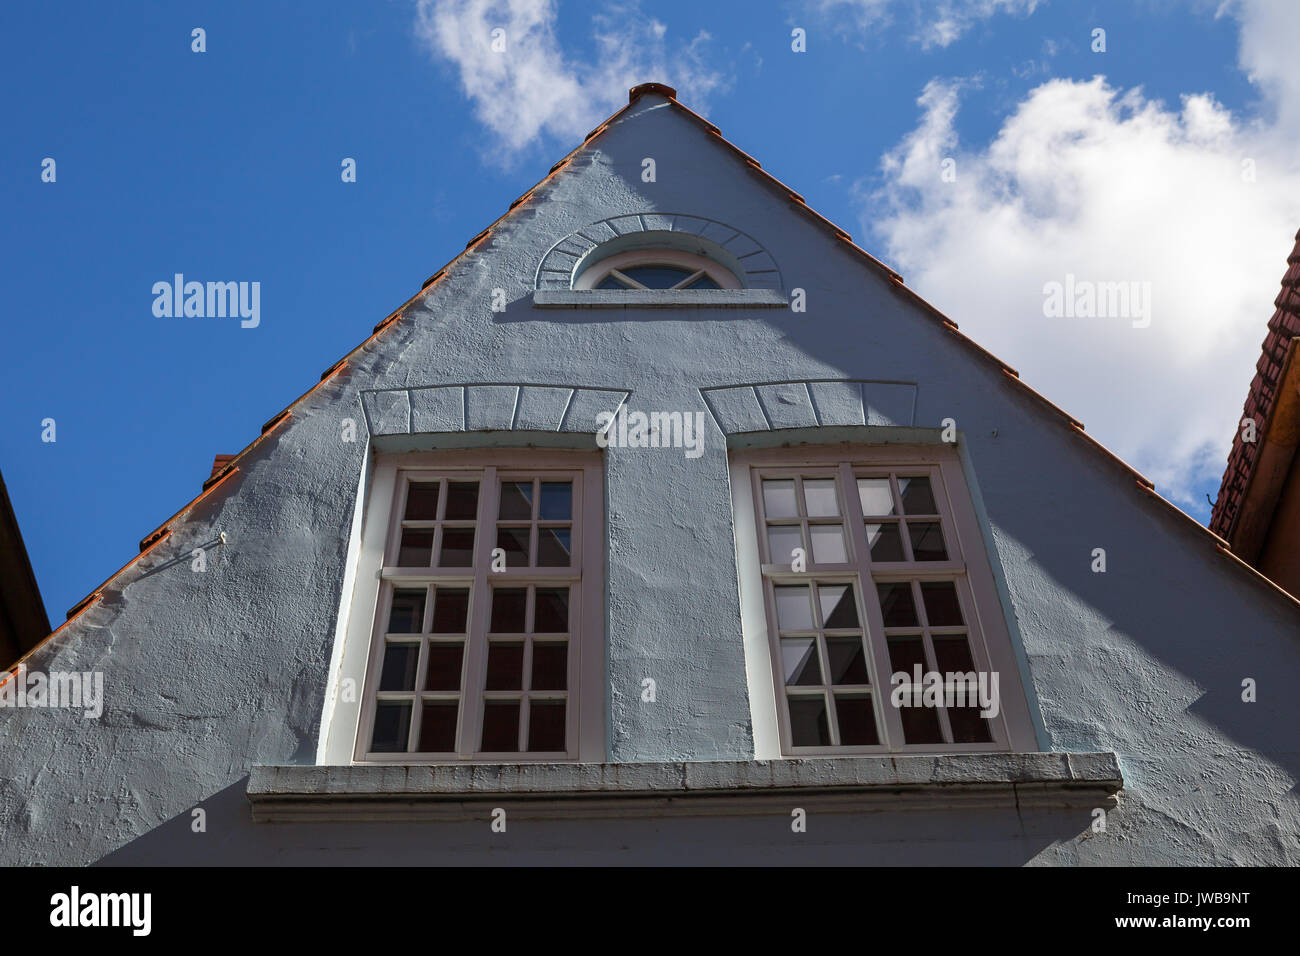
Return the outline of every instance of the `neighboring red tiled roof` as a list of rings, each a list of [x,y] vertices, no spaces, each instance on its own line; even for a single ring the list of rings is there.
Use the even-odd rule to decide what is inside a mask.
[[[1276,402],[1280,375],[1288,346],[1292,338],[1300,335],[1300,232],[1296,232],[1296,245],[1287,260],[1288,268],[1282,280],[1282,288],[1275,301],[1275,311],[1268,324],[1268,330],[1239,422],[1252,417],[1256,425],[1256,442],[1245,442],[1238,426],[1216,501],[1213,507],[1209,529],[1225,539],[1230,540],[1259,456],[1260,446]]]

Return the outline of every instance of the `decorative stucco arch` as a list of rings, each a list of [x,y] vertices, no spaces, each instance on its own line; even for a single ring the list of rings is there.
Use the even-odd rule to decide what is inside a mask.
[[[600,220],[572,233],[552,246],[543,257],[537,270],[535,288],[539,290],[567,290],[572,288],[573,279],[593,253],[607,254],[647,247],[677,249],[711,257],[729,269],[749,288],[784,291],[783,278],[774,258],[756,239],[741,231],[719,221],[683,214],[633,213]]]

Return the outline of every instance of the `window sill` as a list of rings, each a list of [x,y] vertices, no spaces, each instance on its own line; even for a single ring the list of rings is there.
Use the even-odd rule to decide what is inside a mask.
[[[533,294],[533,305],[538,308],[786,308],[790,303],[780,291],[766,289],[696,290],[539,290]]]
[[[756,761],[643,763],[521,763],[366,766],[253,766],[247,790],[255,822],[461,821],[482,819],[503,804],[512,816],[535,819],[658,816],[669,812],[702,815],[787,812],[792,804],[832,812],[993,807],[1028,809],[1084,809],[1113,807],[1124,782],[1115,753],[1012,753],[823,758]]]

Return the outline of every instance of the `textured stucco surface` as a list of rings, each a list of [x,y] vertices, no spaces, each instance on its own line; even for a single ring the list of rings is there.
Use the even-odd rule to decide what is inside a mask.
[[[105,713],[96,721],[58,710],[0,710],[0,863],[173,862],[680,862],[1299,863],[1300,613],[1227,560],[991,366],[956,341],[790,201],[658,97],[649,96],[573,160],[240,463],[240,471],[173,526],[173,535],[28,662],[33,669],[105,672]],[[495,835],[482,825],[253,825],[244,791],[252,765],[314,762],[359,480],[369,443],[339,441],[344,417],[438,448],[440,432],[498,423],[505,396],[485,390],[465,421],[438,385],[530,383],[529,415],[554,416],[552,389],[604,388],[634,409],[708,411],[701,388],[742,416],[751,400],[805,425],[811,406],[740,386],[825,379],[906,383],[906,394],[882,389],[875,422],[931,428],[954,417],[983,501],[1051,749],[1117,753],[1127,785],[1104,833],[1091,834],[1089,814],[1000,811],[838,815],[795,835],[785,819],[540,822]],[[752,752],[724,436],[708,413],[704,456],[689,460],[677,449],[609,449],[606,460],[608,544],[608,755],[610,761],[747,760]],[[779,266],[785,289],[806,289],[808,311],[537,309],[531,303],[540,261],[561,239],[597,222],[658,211],[687,212],[751,235]],[[140,576],[224,531],[203,575],[183,564]],[[656,157],[658,183],[640,182],[641,159]],[[1106,548],[1108,573],[1091,573],[1091,551]],[[1242,679],[1258,681],[1258,703],[1241,702]],[[658,681],[654,705],[640,701],[643,676]],[[207,833],[190,832],[193,808],[207,810]],[[491,312],[493,288],[506,290],[506,312]],[[830,408],[853,408],[826,388]]]

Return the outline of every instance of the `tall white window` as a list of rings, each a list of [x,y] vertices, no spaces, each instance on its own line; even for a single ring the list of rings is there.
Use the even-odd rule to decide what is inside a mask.
[[[981,535],[955,453],[944,450],[840,447],[836,449],[770,449],[734,456],[733,480],[746,484],[736,508],[752,508],[752,520],[743,522],[753,539],[741,542],[742,596],[765,624],[781,752],[789,755],[891,751],[984,751],[1034,747],[1027,706]]]
[[[411,458],[390,472],[394,487],[355,758],[364,761],[578,759],[584,746],[603,741],[602,652],[603,495],[598,457],[581,452],[491,452],[478,455],[484,466],[421,464]],[[460,452],[443,458],[463,462],[472,456]]]

